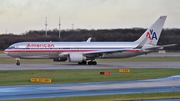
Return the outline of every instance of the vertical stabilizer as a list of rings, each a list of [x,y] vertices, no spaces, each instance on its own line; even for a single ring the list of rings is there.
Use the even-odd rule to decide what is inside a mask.
[[[157,45],[159,38],[160,37],[163,26],[166,19],[166,16],[160,16],[156,22],[149,28],[145,31],[141,37],[137,40],[135,42],[141,43],[146,37],[148,38],[146,42],[144,43],[147,44]]]

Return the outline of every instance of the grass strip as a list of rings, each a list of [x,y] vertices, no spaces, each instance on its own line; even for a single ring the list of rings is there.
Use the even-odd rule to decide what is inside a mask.
[[[168,68],[144,68],[134,68],[128,73],[121,73],[120,74],[119,69],[97,69],[71,70],[11,70],[13,71],[4,70],[0,71],[0,86],[9,85],[14,85],[33,84],[41,84],[39,83],[34,83],[30,82],[30,78],[50,78],[52,79],[52,83],[73,83],[92,82],[113,81],[128,80],[135,80],[152,79],[166,77],[180,74],[180,69]],[[100,71],[101,73],[103,71],[109,71],[110,73],[110,75],[100,75]]]

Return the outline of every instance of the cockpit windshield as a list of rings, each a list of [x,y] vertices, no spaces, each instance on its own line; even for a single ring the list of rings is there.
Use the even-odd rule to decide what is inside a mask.
[[[15,49],[15,46],[10,46],[9,49]]]

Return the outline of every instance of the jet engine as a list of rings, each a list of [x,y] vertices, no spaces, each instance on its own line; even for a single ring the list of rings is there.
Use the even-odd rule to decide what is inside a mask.
[[[86,56],[85,58],[81,53],[70,53],[68,56],[69,63],[70,62],[83,62],[81,61],[86,60]]]

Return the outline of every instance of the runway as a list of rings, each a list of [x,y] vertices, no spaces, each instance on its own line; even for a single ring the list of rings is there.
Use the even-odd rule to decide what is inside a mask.
[[[83,83],[79,83],[59,84],[49,84],[29,85],[9,86],[0,86],[0,100],[22,99],[37,98],[42,98],[61,97],[80,96],[87,96],[98,95],[117,94],[126,94],[137,93],[160,92],[173,92],[180,91],[180,75],[175,75],[177,76],[171,76],[171,77],[155,79],[143,80],[123,81],[100,82]]]
[[[45,70],[62,69],[103,69],[116,68],[120,69],[118,68],[180,68],[180,62],[98,62],[98,64],[96,65],[77,65],[77,63],[61,62],[63,63],[59,62],[61,63],[44,64],[23,64],[23,63],[19,66],[14,65],[16,64],[0,64],[0,70]],[[160,57],[165,56],[169,56],[173,57],[180,56],[180,53],[176,52],[171,52],[173,53],[168,52],[164,54],[156,53],[150,53],[146,55],[140,55],[139,57],[149,56],[152,57],[156,56]],[[5,54],[0,54],[0,58],[11,58]]]
[[[123,68],[180,68],[180,62],[111,62],[107,63],[101,62],[99,63],[97,64],[99,65],[78,65],[75,63],[63,63],[59,64],[55,63],[49,64],[22,64],[19,66],[18,66],[14,64],[0,64],[0,70],[47,70],[64,69],[109,69],[118,68],[116,69]]]

